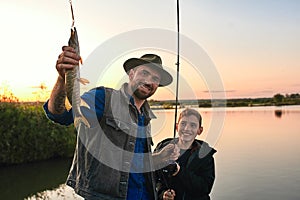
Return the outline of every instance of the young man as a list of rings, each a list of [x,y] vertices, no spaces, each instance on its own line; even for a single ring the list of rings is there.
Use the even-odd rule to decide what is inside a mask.
[[[193,109],[186,109],[181,112],[178,121],[177,127],[178,136],[175,140],[169,139],[164,140],[158,144],[154,152],[162,149],[171,143],[176,143],[180,150],[180,156],[177,161],[177,170],[174,174],[165,169],[156,171],[158,180],[157,185],[159,199],[168,200],[196,200],[206,200],[210,199],[209,195],[212,189],[215,178],[215,168],[213,154],[217,151],[211,147],[205,142],[194,138],[203,132],[202,122],[202,118],[199,112]]]
[[[76,193],[87,199],[117,199],[148,200],[157,199],[155,189],[154,170],[156,165],[165,160],[176,160],[179,155],[179,151],[174,144],[169,145],[160,152],[152,154],[151,149],[152,140],[150,132],[150,120],[155,118],[147,102],[147,98],[153,95],[159,86],[166,86],[172,82],[172,77],[168,72],[163,69],[161,58],[154,54],[147,54],[139,58],[132,58],[127,60],[123,66],[125,71],[129,77],[128,83],[124,83],[120,90],[116,90],[104,87],[97,87],[83,94],[81,98],[89,107],[82,107],[81,111],[90,124],[90,128],[81,122],[77,127],[78,137],[72,165],[67,180],[67,185],[73,187]],[[73,118],[72,109],[68,111],[65,106],[66,93],[65,76],[65,71],[70,69],[79,64],[80,57],[76,54],[74,49],[69,46],[64,46],[56,64],[56,68],[59,74],[57,81],[52,91],[50,98],[44,105],[44,109],[49,119],[59,124],[66,125],[73,123]]]

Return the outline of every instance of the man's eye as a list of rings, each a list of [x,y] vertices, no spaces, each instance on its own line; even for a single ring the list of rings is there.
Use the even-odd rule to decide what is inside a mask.
[[[158,83],[160,82],[159,78],[155,77],[154,79],[153,77],[153,82]]]
[[[147,71],[143,70],[142,72],[143,76],[144,74],[145,76],[149,74]]]
[[[196,128],[198,126],[195,124],[191,124],[192,129],[193,128]]]

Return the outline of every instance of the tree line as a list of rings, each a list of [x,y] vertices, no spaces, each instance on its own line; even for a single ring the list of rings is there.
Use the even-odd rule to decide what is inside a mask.
[[[177,106],[182,106],[182,107],[186,106],[209,107],[235,107],[268,106],[272,106],[295,105],[300,105],[300,93],[282,95],[284,94],[277,93],[273,97],[267,98],[269,97],[261,98],[239,98],[222,100],[220,99],[206,99],[184,100],[179,100]],[[149,102],[150,104],[153,108],[170,109],[174,108],[176,104],[176,100],[159,100],[161,101],[151,99]]]

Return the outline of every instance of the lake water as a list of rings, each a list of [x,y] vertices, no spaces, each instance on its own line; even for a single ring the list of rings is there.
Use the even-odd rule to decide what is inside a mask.
[[[213,200],[283,200],[300,200],[300,194],[299,190],[300,186],[300,106],[289,106],[285,107],[265,107],[227,108],[224,110],[217,110],[197,108],[202,114],[204,131],[199,138],[207,141],[218,151],[215,155],[216,167],[216,179],[211,196]],[[73,193],[71,189],[64,184],[71,162],[70,158],[69,160],[55,160],[10,167],[0,168],[0,199],[82,199]],[[153,138],[155,144],[160,140],[164,138],[173,136],[174,110],[170,110],[164,111],[154,110],[158,118],[152,122]],[[282,112],[275,112],[278,110]]]

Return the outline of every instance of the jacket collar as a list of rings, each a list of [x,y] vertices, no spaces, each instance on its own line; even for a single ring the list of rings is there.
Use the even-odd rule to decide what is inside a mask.
[[[144,104],[143,104],[141,109],[143,110],[146,117],[147,118],[151,120],[152,119],[156,119],[156,117],[152,110],[151,109],[149,104],[147,100],[145,100]],[[124,83],[121,87],[120,90],[122,95],[128,104],[131,104],[130,100],[132,97],[132,95],[128,94],[128,83]]]
[[[217,151],[214,148],[210,147],[208,143],[204,141],[196,139],[195,139],[192,144],[191,151],[191,155],[194,152],[199,151],[199,153],[198,153],[200,158],[204,157],[209,154],[213,154],[212,155]],[[175,143],[178,143],[179,138],[176,138],[174,139]]]

